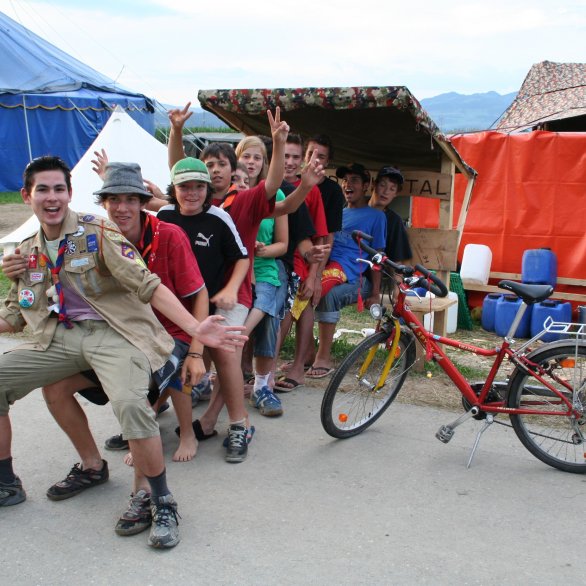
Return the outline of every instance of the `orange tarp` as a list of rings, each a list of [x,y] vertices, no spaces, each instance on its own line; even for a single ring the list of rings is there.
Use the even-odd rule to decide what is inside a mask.
[[[558,262],[558,277],[586,279],[586,133],[558,133],[538,131],[512,135],[493,132],[484,132],[451,137],[451,141],[466,162],[479,172],[472,195],[458,256],[461,261],[464,246],[468,243],[489,245],[493,255],[491,271],[521,273],[522,254],[526,249],[549,248],[555,252]],[[416,227],[438,227],[439,200],[413,197],[412,224]],[[459,174],[456,178],[454,225],[458,218],[467,181]]]

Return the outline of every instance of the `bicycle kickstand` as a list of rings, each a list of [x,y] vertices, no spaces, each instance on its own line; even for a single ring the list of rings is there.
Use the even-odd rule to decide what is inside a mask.
[[[467,466],[468,470],[471,466],[474,456],[479,444],[481,437],[494,421],[494,415],[491,413],[486,413],[486,418],[482,427],[479,431],[477,435],[473,446],[468,460]]]
[[[476,416],[480,411],[479,407],[474,406],[451,423],[446,425],[442,425],[436,433],[436,438],[442,442],[447,444],[452,438],[454,434],[455,428],[457,427],[472,417]]]

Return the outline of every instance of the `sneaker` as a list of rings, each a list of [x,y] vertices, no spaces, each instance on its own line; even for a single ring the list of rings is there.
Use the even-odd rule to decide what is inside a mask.
[[[109,450],[115,451],[128,449],[129,445],[128,441],[123,439],[122,434],[118,434],[113,436],[112,436],[105,441],[104,447]]]
[[[283,414],[283,408],[280,400],[271,390],[268,386],[265,386],[253,392],[249,400],[250,404],[259,410],[260,414],[269,417],[275,417]]]
[[[149,545],[155,548],[171,548],[178,544],[180,540],[178,528],[178,521],[177,504],[171,494],[159,497],[151,498],[152,525],[148,541]]]
[[[93,469],[82,470],[81,463],[76,463],[71,470],[65,479],[55,484],[49,488],[46,494],[49,499],[55,501],[65,500],[76,495],[89,488],[106,482],[109,478],[108,463],[104,460],[102,460],[103,465],[101,470],[98,471]]]
[[[247,443],[249,446],[253,438],[255,431],[255,426],[253,425],[248,428],[247,433]],[[222,444],[224,448],[228,448],[229,444],[229,436],[225,437]]]
[[[10,506],[18,504],[26,500],[26,494],[22,486],[22,482],[17,475],[11,483],[0,482],[0,506]]]
[[[145,530],[152,525],[151,501],[150,494],[142,489],[135,494],[131,494],[128,508],[120,517],[115,527],[115,531],[118,535],[125,536],[135,535]]]
[[[193,386],[191,394],[192,398],[192,407],[194,407],[200,402],[209,401],[211,396],[212,390],[212,384],[209,377],[205,376],[197,385]]]
[[[248,445],[247,437],[248,435],[248,431],[245,426],[231,424],[228,429],[228,442],[227,451],[225,456],[225,460],[230,463],[239,463],[244,461],[247,457]]]

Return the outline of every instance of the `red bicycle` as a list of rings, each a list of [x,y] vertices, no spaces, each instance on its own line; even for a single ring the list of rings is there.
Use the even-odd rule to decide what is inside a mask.
[[[369,254],[371,269],[385,272],[392,284],[389,307],[374,305],[369,311],[377,321],[376,332],[358,344],[342,362],[333,375],[323,397],[321,408],[321,421],[326,432],[335,438],[349,438],[362,432],[376,421],[393,402],[415,361],[415,343],[419,341],[460,391],[465,412],[454,421],[440,428],[435,436],[444,443],[449,443],[457,426],[471,418],[485,421],[478,434],[468,461],[470,466],[482,434],[495,422],[509,424],[495,419],[500,415],[506,415],[518,438],[533,455],[546,464],[567,472],[586,473],[585,413],[586,399],[586,326],[579,324],[556,323],[548,317],[542,332],[515,350],[513,335],[528,306],[548,298],[554,290],[550,285],[529,285],[506,280],[499,283],[499,287],[514,293],[523,301],[499,348],[485,349],[427,331],[408,304],[407,292],[414,287],[423,287],[440,297],[447,296],[447,288],[435,275],[419,264],[413,267],[394,263],[366,243],[371,237],[356,230],[352,235],[361,248]],[[441,345],[495,359],[485,382],[470,383],[447,356]],[[499,368],[506,358],[515,367],[506,381],[496,381]],[[559,341],[542,344],[537,341],[547,333],[558,333],[563,337]]]

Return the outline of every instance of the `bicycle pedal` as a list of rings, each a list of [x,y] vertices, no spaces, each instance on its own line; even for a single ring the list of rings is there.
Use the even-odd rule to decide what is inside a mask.
[[[454,435],[454,429],[446,425],[442,425],[436,433],[435,435],[437,439],[446,444],[451,440]]]

